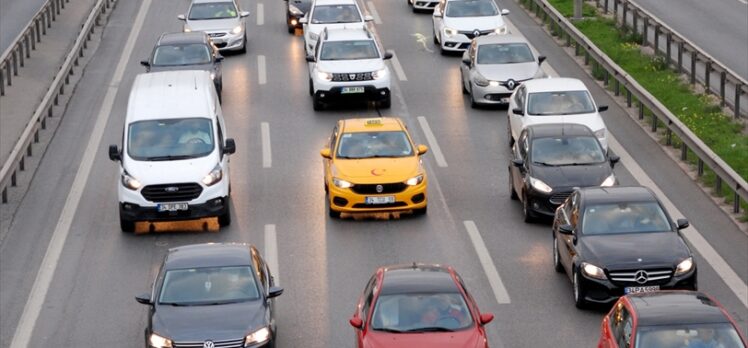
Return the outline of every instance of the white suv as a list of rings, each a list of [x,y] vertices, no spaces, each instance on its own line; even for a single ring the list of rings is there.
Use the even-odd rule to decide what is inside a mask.
[[[315,0],[307,14],[300,21],[303,26],[306,55],[312,54],[315,46],[320,35],[324,28],[335,29],[351,29],[364,28],[367,22],[373,21],[373,17],[364,14],[359,7],[356,0]]]
[[[434,43],[440,46],[442,54],[448,51],[465,51],[473,38],[484,35],[495,34],[507,34],[508,30],[502,16],[510,14],[506,9],[500,10],[493,0],[443,0],[435,7],[432,17],[434,36]]]
[[[310,64],[309,88],[313,99],[314,110],[322,110],[325,104],[336,99],[357,99],[372,100],[378,102],[380,108],[389,108],[391,104],[390,88],[391,84],[391,73],[384,61],[392,57],[392,53],[385,53],[372,33],[366,28],[360,29],[343,29],[323,30],[312,54],[305,57]]]

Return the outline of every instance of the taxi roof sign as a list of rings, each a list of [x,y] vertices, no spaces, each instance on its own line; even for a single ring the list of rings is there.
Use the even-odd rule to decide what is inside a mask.
[[[375,119],[370,119],[366,120],[365,124],[367,127],[370,126],[382,126],[383,124],[381,118],[377,118]]]

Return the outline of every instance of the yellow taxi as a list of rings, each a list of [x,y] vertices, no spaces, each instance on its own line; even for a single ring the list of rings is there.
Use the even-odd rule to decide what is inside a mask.
[[[320,151],[324,164],[325,188],[329,205],[329,216],[338,217],[343,213],[411,211],[418,216],[427,212],[427,176],[419,157],[429,150],[424,144],[415,146],[402,120],[395,117],[348,119],[339,121],[332,131],[328,145]]]

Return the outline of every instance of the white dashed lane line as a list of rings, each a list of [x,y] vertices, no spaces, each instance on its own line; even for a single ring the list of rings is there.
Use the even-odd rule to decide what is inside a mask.
[[[367,6],[372,17],[373,17],[375,24],[380,25],[382,24],[381,18],[378,13],[374,4],[372,1],[367,1]]]
[[[485,244],[475,223],[471,219],[463,222],[478,256],[480,262],[487,277],[492,290],[496,299],[499,304],[509,304],[511,301],[508,293],[503,283]]]
[[[420,125],[426,138],[428,143],[429,143],[430,151],[434,156],[438,166],[441,167],[447,167],[447,163],[443,155],[434,135],[425,117],[423,116],[418,116],[417,118]]]
[[[406,81],[408,80],[396,54],[393,50],[389,50],[388,52],[392,54],[392,59],[391,57],[390,63],[395,72],[395,73],[400,81]]]
[[[262,156],[263,168],[270,168],[272,165],[272,157],[269,126],[268,122],[261,122],[261,130],[262,152]]]
[[[267,224],[264,229],[265,247],[264,253],[265,257],[265,261],[270,269],[270,272],[273,277],[275,286],[279,286],[280,280],[278,262],[277,237],[276,232],[276,225],[272,224]]]
[[[258,26],[262,26],[264,23],[264,4],[260,3],[258,3],[257,6],[257,24]]]
[[[257,59],[258,73],[258,81],[260,85],[265,85],[267,82],[267,75],[266,60],[264,55],[258,55]]]

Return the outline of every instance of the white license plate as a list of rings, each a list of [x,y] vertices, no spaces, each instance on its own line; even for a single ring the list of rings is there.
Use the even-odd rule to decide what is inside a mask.
[[[394,203],[395,201],[395,197],[393,196],[378,196],[376,197],[366,197],[365,202],[367,204],[385,204]]]
[[[651,292],[660,290],[660,286],[643,286],[639,287],[625,287],[624,289],[624,293],[627,294],[643,293],[647,292]]]
[[[343,87],[341,91],[341,94],[349,94],[360,93],[364,93],[365,91],[364,87]]]
[[[162,203],[164,204],[159,204],[158,203],[157,208],[159,212],[163,212],[167,211],[171,212],[184,210],[188,210],[188,203]]]

